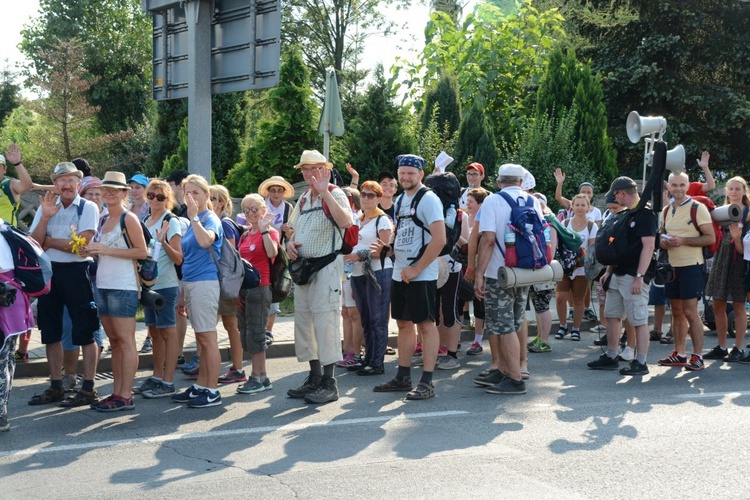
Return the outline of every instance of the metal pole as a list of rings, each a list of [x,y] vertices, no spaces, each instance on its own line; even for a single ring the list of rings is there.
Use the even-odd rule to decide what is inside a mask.
[[[188,27],[188,52],[190,56],[188,63],[188,172],[202,175],[210,184],[211,180],[211,151],[212,147],[211,128],[212,119],[211,108],[211,33],[212,1],[198,0],[194,0],[185,2],[185,9]]]

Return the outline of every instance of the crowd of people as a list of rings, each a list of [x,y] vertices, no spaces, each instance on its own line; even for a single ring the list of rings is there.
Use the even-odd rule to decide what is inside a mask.
[[[348,187],[334,184],[333,165],[317,150],[304,151],[295,167],[301,172],[306,187],[294,205],[295,188],[279,175],[261,182],[256,193],[244,195],[235,221],[229,190],[181,170],[161,180],[109,171],[99,180],[84,159],[59,163],[50,174],[52,186],[35,185],[24,168],[17,145],[9,148],[0,163],[15,167],[19,179],[3,178],[0,217],[14,226],[20,195],[33,188],[46,191],[28,232],[53,263],[51,290],[37,299],[36,318],[50,369],[50,386],[29,400],[30,405],[88,406],[101,413],[135,409],[134,394],[147,399],[167,398],[195,409],[222,405],[220,388],[234,383],[238,394],[253,394],[274,389],[265,362],[280,304],[272,303],[271,266],[284,249],[294,266],[294,338],[296,358],[310,367],[299,387],[288,388],[287,395],[315,405],[339,399],[335,367],[346,368],[359,376],[384,375],[390,317],[398,325],[398,358],[394,377],[374,385],[374,392],[402,392],[409,401],[435,397],[434,371],[459,369],[461,319],[473,311],[475,335],[466,355],[478,356],[489,346],[491,361],[473,380],[492,394],[524,394],[530,376],[527,354],[552,352],[552,292],[559,322],[554,339],[580,341],[582,321],[594,321],[604,354],[587,364],[593,370],[618,369],[625,376],[646,375],[649,342],[674,343],[674,351],[657,364],[701,371],[704,358],[750,363],[742,348],[747,325],[745,305],[750,295],[750,203],[747,183],[739,176],[726,181],[726,203],[742,207],[742,220],[725,226],[709,272],[704,249],[716,242],[710,211],[692,198],[715,188],[705,152],[699,162],[707,181],[691,183],[686,173],[672,173],[664,186],[664,211],[638,210],[640,197],[634,180],[620,176],[610,186],[605,214],[593,205],[594,185],[584,181],[570,200],[563,196],[564,171],[554,171],[560,214],[552,214],[531,173],[519,164],[502,164],[496,172],[497,190],[484,189],[485,167],[475,161],[465,167],[467,185],[459,198],[461,228],[453,251],[445,253],[448,219],[441,199],[424,185],[426,160],[408,153],[396,158],[396,170],[362,182],[353,166],[346,164],[353,181]],[[506,234],[517,207],[528,207],[544,229],[546,244],[554,250],[564,235],[574,235],[581,241],[579,255],[592,252],[600,227],[621,214],[634,213],[626,234],[632,250],[591,281],[580,261],[560,281],[508,286],[498,279],[514,240]],[[5,339],[0,354],[0,430],[8,430],[7,407],[15,361],[27,361],[28,336],[35,324],[29,299],[20,292],[14,304],[0,308],[0,325]],[[222,298],[218,260],[226,243],[259,272],[259,286],[240,291],[236,298]],[[149,336],[141,351],[153,351],[153,374],[135,383],[138,362],[135,315],[142,302]],[[102,332],[108,337],[114,381],[111,395],[100,398],[94,383],[98,358],[104,349]],[[712,295],[719,344],[705,354],[698,299]],[[656,253],[665,254],[675,277],[662,286],[652,283],[647,273]],[[229,335],[231,366],[223,375],[216,331],[219,318]],[[155,260],[159,278],[144,289],[138,261]],[[0,270],[5,280],[13,280],[13,258],[0,237]],[[182,352],[188,320],[195,332],[197,352],[188,362]],[[731,302],[735,315],[735,344],[728,346],[727,304]],[[529,341],[526,311],[534,307],[538,335]],[[179,366],[195,383],[179,389],[174,380]],[[358,241],[342,256],[347,233],[356,225]],[[164,307],[155,307],[141,296],[150,291],[161,295]],[[666,305],[671,308],[671,331],[661,333]],[[80,386],[74,374],[82,352],[84,374]],[[649,328],[648,304],[655,307],[654,329]],[[599,298],[599,315],[591,307],[592,292]],[[249,377],[243,368],[245,352],[250,356]],[[413,367],[421,367],[419,379],[411,377]],[[692,353],[687,351],[687,333],[692,339]],[[471,298],[458,292],[468,287]]]

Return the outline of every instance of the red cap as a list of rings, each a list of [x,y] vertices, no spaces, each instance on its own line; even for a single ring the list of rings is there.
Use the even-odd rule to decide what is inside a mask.
[[[471,170],[473,169],[478,171],[483,175],[485,175],[485,170],[482,164],[481,164],[477,162],[472,162],[472,163],[466,166],[466,171]]]

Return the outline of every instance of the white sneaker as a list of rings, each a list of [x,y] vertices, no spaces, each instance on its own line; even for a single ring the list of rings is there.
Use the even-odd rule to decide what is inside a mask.
[[[626,346],[621,352],[619,356],[620,360],[627,362],[628,362],[632,361],[635,357],[635,352],[633,348],[629,346]]]
[[[589,332],[601,334],[606,334],[606,327],[601,325],[598,325],[597,323],[597,325],[591,328]]]

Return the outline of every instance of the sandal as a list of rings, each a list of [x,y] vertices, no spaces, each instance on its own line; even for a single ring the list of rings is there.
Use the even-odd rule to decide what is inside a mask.
[[[573,331],[572,331],[570,339],[572,341],[579,341],[581,340],[580,333],[579,331],[575,330]]]
[[[129,410],[134,410],[135,408],[132,398],[126,399],[116,395],[111,395],[111,396],[95,405],[92,405],[92,408],[101,412],[111,412]]]
[[[401,380],[394,378],[391,380],[374,387],[374,392],[407,392],[412,391],[412,383],[411,378],[407,377]]]
[[[566,336],[568,332],[568,328],[566,327],[560,326],[557,332],[554,337],[556,339],[562,339]]]
[[[29,405],[41,405],[53,403],[57,403],[63,401],[65,394],[63,389],[57,389],[49,387],[41,394],[35,394],[28,402]]]
[[[478,374],[479,377],[485,377],[489,375],[491,373],[492,369],[485,369],[481,371]]]
[[[98,394],[96,390],[90,391],[86,391],[81,389],[61,402],[59,406],[63,408],[71,408],[95,404],[99,402]]]
[[[415,388],[411,391],[406,394],[406,400],[422,400],[431,398],[435,396],[435,391],[433,386],[424,382],[419,382]]]
[[[396,350],[393,348],[389,346],[386,349],[385,354],[388,355],[394,355],[396,354]]]
[[[528,380],[530,377],[530,372],[527,370],[523,370],[519,373],[521,373],[521,376],[522,380]]]

